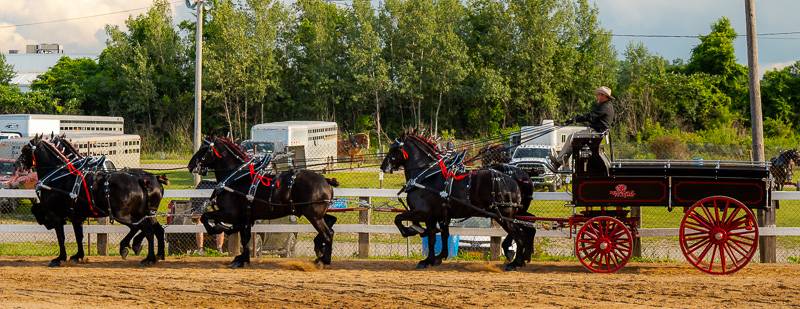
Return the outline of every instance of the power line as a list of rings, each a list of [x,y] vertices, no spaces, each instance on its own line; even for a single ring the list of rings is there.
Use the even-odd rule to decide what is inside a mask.
[[[137,11],[148,9],[153,6],[149,6],[147,7],[143,7],[124,10],[110,12],[92,15],[59,19],[42,21],[9,25],[4,25],[0,26],[0,29],[40,25],[45,24],[65,22],[69,21],[85,19],[93,18],[112,15]],[[173,1],[168,4],[174,4],[179,3],[184,1]]]
[[[611,36],[618,37],[626,37],[649,38],[700,38],[709,35],[678,35],[656,34],[616,34],[612,33]],[[764,37],[770,39],[798,39],[798,37],[774,38],[770,36],[791,35],[800,34],[800,31],[793,31],[789,32],[782,32],[760,33],[757,35],[760,37]],[[746,37],[746,35],[740,34],[735,37]]]

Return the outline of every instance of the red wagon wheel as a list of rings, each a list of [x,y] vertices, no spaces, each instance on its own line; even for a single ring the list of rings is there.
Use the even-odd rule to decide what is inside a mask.
[[[686,211],[680,226],[680,241],[681,249],[688,262],[702,271],[711,274],[729,274],[738,271],[750,262],[757,248],[758,234],[758,229],[755,218],[751,210],[738,200],[724,196],[711,196],[698,201]]]
[[[623,267],[630,259],[632,252],[632,235],[629,229],[620,220],[610,217],[602,216],[590,219],[583,225],[576,235],[575,248],[576,255],[585,268],[596,273],[614,273]]]

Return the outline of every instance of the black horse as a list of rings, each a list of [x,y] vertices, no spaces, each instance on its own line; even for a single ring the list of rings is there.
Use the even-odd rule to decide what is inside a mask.
[[[770,159],[770,172],[774,179],[775,190],[783,190],[784,186],[789,185],[794,186],[798,186],[798,184],[793,182],[793,169],[800,161],[800,152],[795,149],[781,151],[777,156]]]
[[[153,236],[157,222],[154,217],[157,208],[151,207],[160,203],[150,201],[148,193],[150,185],[147,179],[131,173],[110,171],[87,171],[73,165],[88,163],[71,161],[50,142],[37,135],[26,145],[22,147],[20,156],[16,162],[18,168],[29,170],[35,168],[39,181],[37,186],[38,202],[33,204],[31,210],[38,223],[49,229],[55,229],[59,245],[59,255],[49,263],[51,267],[59,266],[67,260],[64,227],[68,218],[71,222],[75,233],[77,245],[77,253],[69,258],[71,262],[80,262],[84,257],[82,224],[88,218],[109,217],[129,227],[136,227],[145,233],[149,245],[148,256],[140,263],[145,266],[154,264],[157,260],[154,250]]]
[[[391,172],[403,167],[408,182],[404,188],[407,193],[407,199],[409,210],[396,216],[395,223],[403,236],[408,237],[421,233],[416,229],[404,226],[402,222],[425,222],[426,228],[424,232],[428,237],[429,256],[418,263],[417,268],[424,268],[438,265],[447,257],[448,245],[444,240],[439,256],[434,253],[436,225],[440,227],[443,240],[449,238],[449,221],[454,218],[487,217],[494,219],[509,235],[517,244],[519,251],[514,259],[506,265],[506,270],[513,270],[524,265],[526,260],[530,259],[535,229],[516,224],[512,220],[520,211],[522,199],[520,189],[515,180],[504,173],[493,169],[481,169],[462,174],[457,174],[447,168],[447,163],[441,159],[434,143],[428,139],[413,132],[406,132],[392,144],[382,163],[381,168],[384,172]]]
[[[251,235],[251,228],[257,219],[275,219],[291,215],[305,216],[318,233],[314,240],[316,258],[315,263],[321,266],[331,264],[332,244],[334,232],[332,228],[337,218],[326,213],[333,198],[333,187],[338,185],[335,179],[328,179],[314,172],[306,170],[291,170],[282,172],[277,175],[259,173],[260,169],[256,165],[240,147],[227,138],[209,137],[191,159],[187,167],[191,172],[205,175],[209,168],[213,170],[219,186],[212,197],[212,204],[218,209],[205,212],[201,217],[201,221],[209,234],[228,233],[239,232],[243,246],[242,253],[231,262],[230,267],[242,267],[250,262],[249,242]]]
[[[168,180],[166,175],[154,175],[143,170],[139,169],[124,169],[125,172],[139,176],[147,187],[147,199],[151,209],[158,209],[159,205],[164,193],[164,185],[168,185]],[[128,234],[120,241],[119,253],[124,260],[128,255],[131,248],[134,252],[137,256],[142,248],[141,244],[147,234],[140,231],[140,227],[132,225]],[[70,160],[78,161],[84,158],[69,140],[63,134],[52,137],[50,142]],[[156,239],[158,243],[158,249],[156,256],[161,260],[165,260],[165,232],[163,226],[157,222],[154,225],[154,231]],[[130,243],[133,238],[133,247]]]

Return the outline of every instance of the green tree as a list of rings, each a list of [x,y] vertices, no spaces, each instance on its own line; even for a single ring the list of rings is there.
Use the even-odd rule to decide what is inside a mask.
[[[771,121],[765,120],[765,130],[772,135],[787,135],[780,132],[789,132],[793,129],[800,128],[800,100],[800,60],[791,65],[779,70],[772,70],[765,73],[761,82],[762,92],[762,101],[764,109],[764,116]]]
[[[353,80],[352,87],[352,94],[350,98],[355,105],[350,108],[354,117],[371,109],[370,105],[374,106],[374,124],[380,147],[382,148],[381,103],[385,98],[386,92],[389,86],[388,65],[382,56],[381,40],[376,31],[377,23],[377,18],[369,0],[353,0],[352,10],[349,11],[346,31],[346,46],[347,65]],[[356,130],[364,130],[356,126]]]
[[[66,102],[73,101],[69,104],[81,107],[86,103],[87,99],[94,90],[95,75],[99,73],[99,67],[94,60],[87,58],[71,58],[66,56],[59,59],[59,61],[45,73],[40,75],[32,82],[31,89],[38,91],[47,91],[57,100],[63,104]]]
[[[178,31],[173,26],[169,3],[164,0],[156,0],[153,6],[145,14],[129,18],[125,23],[125,31],[117,26],[107,26],[106,31],[108,35],[107,46],[101,54],[98,63],[100,72],[96,77],[95,83],[97,91],[88,98],[86,102],[96,102],[91,105],[84,105],[88,113],[124,116],[129,128],[150,137],[143,146],[146,150],[150,146],[169,148],[181,147],[188,150],[189,131],[194,116],[185,112],[190,109],[192,99],[191,86],[187,73],[192,71],[186,50]]]
[[[742,113],[748,113],[749,107],[747,81],[747,69],[736,62],[734,44],[737,34],[731,25],[728,17],[722,17],[711,26],[711,32],[700,37],[700,43],[692,49],[692,55],[684,71],[689,74],[696,73],[704,73],[720,77],[716,86],[732,99],[733,109]]]
[[[0,53],[0,85],[8,85],[11,80],[16,76],[13,65],[6,62],[6,58],[4,54]]]

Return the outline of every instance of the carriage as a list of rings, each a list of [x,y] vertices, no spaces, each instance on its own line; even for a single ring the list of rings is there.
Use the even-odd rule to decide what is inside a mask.
[[[682,209],[684,214],[679,227],[679,240],[681,251],[691,265],[706,273],[715,274],[731,274],[743,268],[754,256],[758,241],[758,224],[752,210],[771,208],[771,191],[773,179],[767,162],[721,161],[615,160],[609,160],[601,146],[605,135],[597,133],[575,134],[573,140],[572,201],[573,215],[567,218],[544,218],[533,216],[521,216],[516,219],[529,222],[554,221],[575,235],[574,247],[577,258],[589,271],[605,273],[615,272],[622,268],[632,256],[639,219],[632,214],[631,207],[666,206],[670,210],[677,207]]]

